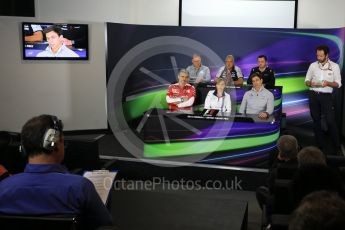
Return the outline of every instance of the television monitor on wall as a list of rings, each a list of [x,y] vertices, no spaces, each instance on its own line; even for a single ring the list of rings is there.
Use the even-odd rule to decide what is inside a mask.
[[[77,24],[55,23],[22,22],[22,29],[23,53],[23,59],[28,60],[88,60],[89,56],[88,37],[88,24]]]

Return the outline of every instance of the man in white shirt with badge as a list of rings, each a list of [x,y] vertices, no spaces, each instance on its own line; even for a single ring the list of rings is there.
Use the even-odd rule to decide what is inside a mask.
[[[322,128],[322,118],[323,116],[331,135],[335,154],[340,150],[340,143],[337,124],[336,125],[334,106],[334,101],[332,96],[333,88],[341,88],[341,80],[340,69],[337,63],[331,61],[328,56],[329,52],[329,47],[325,45],[321,45],[316,48],[317,61],[312,63],[309,67],[305,80],[306,86],[310,87],[309,96],[309,105],[311,116],[313,120],[313,126],[316,144],[321,150],[325,150],[327,146],[326,146],[324,134]]]

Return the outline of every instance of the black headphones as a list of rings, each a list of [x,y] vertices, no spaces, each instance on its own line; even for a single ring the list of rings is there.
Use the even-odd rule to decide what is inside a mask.
[[[51,116],[53,124],[53,128],[51,128],[51,127],[46,130],[44,135],[43,136],[41,147],[48,152],[54,151],[55,145],[60,139],[61,120],[60,120],[55,116]]]
[[[42,139],[41,146],[40,146],[44,151],[49,153],[53,151],[56,145],[56,143],[58,143],[60,139],[60,131],[62,127],[61,120],[60,120],[55,116],[50,116],[52,120],[53,124],[53,127],[48,127],[45,132]],[[24,147],[22,143],[21,144],[19,149],[23,154],[25,156],[27,155]]]

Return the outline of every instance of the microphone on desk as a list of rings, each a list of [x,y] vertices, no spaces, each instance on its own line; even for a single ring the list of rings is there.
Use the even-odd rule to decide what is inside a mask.
[[[275,118],[273,118],[271,122],[271,124],[274,124],[275,122]]]

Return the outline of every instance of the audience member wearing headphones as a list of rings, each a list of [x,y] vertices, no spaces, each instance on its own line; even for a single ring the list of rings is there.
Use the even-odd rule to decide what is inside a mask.
[[[64,157],[64,148],[63,123],[54,116],[48,115],[41,115],[31,119],[24,124],[21,134],[22,149],[27,157],[28,162],[23,173],[16,174],[4,180],[0,184],[0,214],[33,215],[78,214],[85,225],[91,229],[107,225],[112,225],[112,219],[108,211],[97,193],[93,184],[87,179],[81,176],[69,174],[66,169],[60,164]]]
[[[209,91],[206,97],[204,107],[206,109],[214,109],[219,110],[222,112],[226,112],[230,113],[231,111],[231,101],[230,96],[229,94],[225,92],[225,89],[226,83],[224,78],[217,78],[215,81],[216,90],[213,90]]]

